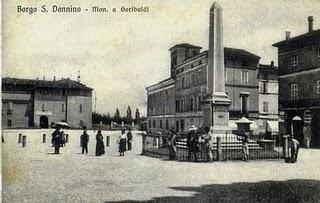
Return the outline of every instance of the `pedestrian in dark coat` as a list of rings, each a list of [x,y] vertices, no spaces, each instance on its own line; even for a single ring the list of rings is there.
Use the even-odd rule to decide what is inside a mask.
[[[298,141],[293,137],[289,137],[289,141],[291,153],[291,159],[290,161],[291,163],[295,163],[297,160],[299,150],[300,146]]]
[[[126,139],[125,129],[124,128],[121,132],[121,134],[118,139],[117,142],[118,143],[120,156],[124,156],[124,152],[126,151],[126,141],[127,137]]]
[[[96,156],[102,156],[100,155],[105,154],[105,150],[103,141],[103,137],[101,133],[101,130],[98,130],[96,137]]]
[[[170,146],[169,151],[169,159],[171,160],[175,160],[176,158],[177,151],[176,144],[176,135],[175,131],[171,130],[173,131],[170,131],[170,140],[169,144],[170,144],[169,148]]]
[[[196,132],[197,128],[195,126],[191,126],[189,129],[190,133],[189,131],[187,139],[188,155],[188,160],[191,161],[191,157],[193,153],[194,159],[194,161],[197,161],[197,152],[199,151],[198,144],[198,137]]]
[[[133,138],[132,133],[130,127],[129,130],[127,134],[127,150],[131,150],[132,148],[132,144]]]
[[[58,126],[52,134],[52,145],[54,148],[54,152],[55,154],[59,154],[60,147],[61,143],[61,134],[60,129]]]
[[[88,153],[88,149],[89,135],[87,134],[87,130],[85,126],[82,128],[84,129],[83,133],[80,138],[81,142],[82,152],[83,155],[84,153],[85,151],[87,155]]]

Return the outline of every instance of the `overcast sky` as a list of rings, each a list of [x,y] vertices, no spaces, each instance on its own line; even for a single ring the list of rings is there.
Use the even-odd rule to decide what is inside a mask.
[[[78,70],[80,70],[81,81],[94,89],[94,93],[97,97],[97,112],[114,114],[116,108],[120,109],[121,115],[125,115],[127,106],[131,105],[131,109],[139,108],[143,115],[146,111],[146,87],[169,76],[170,58],[168,49],[178,43],[189,43],[200,46],[206,51],[208,44],[208,34],[209,10],[214,0],[156,0],[134,1],[106,0],[89,1],[85,0],[69,1],[60,1],[30,0],[26,1],[4,0],[4,30],[3,77],[40,78],[44,76],[48,80],[52,80],[54,76],[76,79]],[[320,0],[219,0],[223,10],[224,46],[244,49],[260,56],[262,64],[269,64],[272,59],[277,65],[277,51],[271,44],[284,39],[286,30],[291,30],[291,37],[307,32],[307,16],[314,15],[314,29],[320,29]],[[81,6],[90,10],[92,6],[104,6],[111,9],[115,6],[119,10],[121,6],[149,6],[149,13],[92,13],[88,12],[59,14],[49,12],[45,14],[38,12],[31,15],[16,13],[17,5],[36,6],[40,7],[45,4],[50,8],[54,1],[59,6]]]

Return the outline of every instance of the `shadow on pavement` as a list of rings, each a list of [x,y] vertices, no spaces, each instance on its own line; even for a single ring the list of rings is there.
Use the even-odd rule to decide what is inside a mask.
[[[244,183],[221,184],[204,185],[199,187],[171,187],[171,189],[175,190],[192,192],[197,194],[191,196],[173,196],[157,197],[147,201],[130,200],[118,201],[119,202],[183,202],[183,203],[190,202],[260,202],[320,202],[320,181],[316,180],[292,179],[293,180],[281,181],[265,181],[253,183],[243,182]]]

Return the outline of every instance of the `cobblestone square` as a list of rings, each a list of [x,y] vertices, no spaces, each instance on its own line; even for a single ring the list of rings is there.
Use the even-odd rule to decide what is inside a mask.
[[[69,142],[61,150],[61,155],[54,155],[50,142],[52,130],[3,130],[5,142],[2,146],[3,154],[3,202],[117,202],[134,202],[138,201],[149,202],[277,202],[319,202],[320,196],[320,150],[314,149],[301,149],[297,164],[284,163],[284,160],[263,160],[246,162],[240,161],[234,161],[207,163],[195,163],[168,161],[140,155],[141,151],[141,137],[138,131],[134,131],[134,139],[133,150],[125,153],[125,157],[119,157],[117,150],[116,140],[120,131],[103,131],[103,137],[110,136],[110,147],[106,147],[106,155],[99,157],[95,157],[95,134],[90,130],[89,155],[81,154],[79,137],[82,131],[74,130],[65,130],[69,135]],[[22,148],[18,141],[19,132],[27,136],[26,148]],[[47,136],[47,143],[42,143],[42,136],[45,132]]]

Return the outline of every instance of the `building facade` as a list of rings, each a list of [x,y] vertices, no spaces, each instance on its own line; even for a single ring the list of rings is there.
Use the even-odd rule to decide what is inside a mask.
[[[278,67],[274,66],[273,60],[270,65],[264,65],[260,64],[258,68],[259,93],[259,119],[260,121],[259,126],[261,126],[260,132],[263,134],[267,133],[267,137],[271,138],[271,136],[279,133],[279,119],[278,96],[279,92],[278,77]]]
[[[92,123],[92,89],[78,82],[69,79],[65,79],[54,81],[36,80],[32,80],[12,78],[2,78],[2,128],[24,128],[35,127],[46,128],[50,127],[53,123],[63,121],[68,123],[73,128],[79,128],[85,125],[91,129]]]
[[[201,108],[201,104],[207,95],[207,84],[208,78],[207,71],[208,51],[200,52],[201,47],[188,44],[179,44],[174,46],[170,49],[171,55],[171,73],[170,78],[147,88],[148,100],[148,113],[147,117],[148,123],[148,131],[152,132],[168,130],[185,131],[192,125],[199,127],[203,126],[203,114]],[[232,103],[229,109],[230,120],[234,120],[238,119],[245,114],[250,119],[255,121],[252,126],[258,129],[260,115],[259,110],[259,90],[258,69],[260,57],[241,49],[224,48],[225,62],[225,81],[226,91]],[[159,106],[166,106],[171,110],[164,114],[169,124],[168,129],[162,124],[167,122],[162,115],[163,111],[151,110],[156,108],[165,109]],[[164,91],[170,92],[169,96],[162,96],[168,94],[160,93]],[[232,127],[236,125],[231,123]]]
[[[280,110],[284,117],[286,132],[288,134],[293,134],[302,144],[307,137],[311,141],[311,146],[320,146],[320,30],[313,30],[313,18],[311,15],[308,19],[308,32],[299,36],[291,38],[289,32],[286,32],[286,39],[272,45],[278,48],[279,74],[279,100]]]

